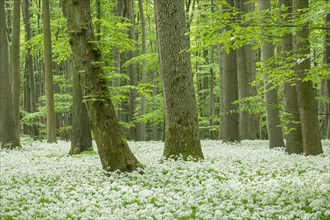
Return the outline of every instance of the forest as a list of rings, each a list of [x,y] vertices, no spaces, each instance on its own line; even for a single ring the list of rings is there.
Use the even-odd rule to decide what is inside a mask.
[[[77,0],[0,0],[0,219],[325,219],[330,219],[330,3],[325,0]]]

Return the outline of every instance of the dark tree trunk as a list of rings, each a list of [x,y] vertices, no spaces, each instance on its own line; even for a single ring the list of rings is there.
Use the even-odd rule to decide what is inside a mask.
[[[5,0],[0,0],[0,103],[1,113],[0,111],[1,119],[1,148],[12,148],[19,147],[20,145],[19,139],[15,122],[14,115],[12,100],[12,93],[10,79],[9,65],[8,54],[8,43],[6,33],[6,28],[5,5]]]
[[[183,50],[189,49],[188,41],[185,35],[187,29],[185,20],[184,7],[184,1],[180,0],[166,1],[168,0],[155,0],[156,24],[161,68],[161,72],[163,83],[165,102],[165,145],[163,155],[167,158],[171,156],[179,156],[181,153],[184,158],[191,156],[198,159],[203,157],[198,133],[197,110],[191,67],[190,56],[189,52]]]
[[[68,21],[69,38],[73,53],[74,63],[79,73],[81,89],[87,105],[87,109],[98,150],[102,165],[104,170],[109,171],[119,170],[123,172],[137,170],[139,163],[129,148],[115,113],[115,110],[111,100],[104,72],[100,64],[101,58],[101,50],[93,43],[95,39],[90,12],[90,0],[83,1],[69,0],[65,0],[64,5],[64,13]]]
[[[78,71],[79,67],[72,64],[72,60],[70,58],[69,64],[71,67],[73,73],[72,76],[73,91],[72,92],[73,99],[72,122],[71,148],[69,153],[70,155],[79,154],[84,151],[92,149],[92,139],[91,132],[90,123],[87,111],[86,106],[83,102],[83,97],[81,91],[80,81],[80,77]]]

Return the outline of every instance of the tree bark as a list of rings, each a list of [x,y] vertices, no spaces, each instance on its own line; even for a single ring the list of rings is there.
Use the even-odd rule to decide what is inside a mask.
[[[64,14],[68,21],[69,39],[73,53],[74,63],[75,67],[80,67],[77,71],[79,72],[80,82],[82,93],[85,98],[88,114],[91,121],[91,125],[97,146],[103,169],[107,171],[112,171],[119,170],[124,172],[136,170],[140,165],[136,158],[130,150],[126,141],[118,120],[116,116],[114,107],[112,103],[107,85],[106,78],[100,63],[101,59],[101,50],[93,43],[95,39],[90,12],[90,0],[83,1],[69,0],[65,0],[63,6]]]
[[[303,153],[303,145],[300,118],[299,114],[297,114],[299,111],[298,101],[297,96],[296,87],[290,78],[289,81],[284,83],[284,106],[285,110],[289,113],[293,113],[290,118],[293,122],[289,122],[288,126],[289,132],[286,136],[286,151],[290,154],[294,153],[299,154]],[[283,59],[287,59],[291,55],[293,47],[292,46],[293,41],[293,37],[291,33],[283,36],[281,43],[281,55]],[[290,22],[292,18],[292,0],[279,0],[280,7],[283,5],[289,9],[285,13],[287,17],[283,22]]]
[[[308,39],[309,35],[309,30],[308,23],[304,23],[301,29],[298,30],[293,39],[293,49],[298,60],[297,61],[295,67],[296,85],[301,123],[303,142],[303,147],[305,155],[315,155],[323,153],[321,141],[318,121],[317,104],[314,93],[313,86],[313,82],[309,80],[308,81],[304,80],[306,78],[307,74],[310,69],[310,60],[309,56],[310,52],[310,43]],[[301,19],[301,17],[306,16],[306,12],[302,12],[301,10],[308,9],[309,5],[307,0],[293,0],[293,14],[295,19]]]
[[[223,135],[222,140],[226,142],[233,142],[240,141],[239,126],[239,120],[238,105],[234,105],[233,102],[239,99],[238,92],[237,64],[236,50],[230,49],[229,52],[223,51],[222,56],[223,71],[221,81],[222,81],[223,89],[221,92],[223,93],[223,99],[224,107],[222,128]],[[229,7],[234,7],[234,0],[226,0]],[[227,30],[230,27],[226,27]],[[225,8],[230,10],[228,7]]]
[[[237,50],[237,63],[238,81],[239,99],[256,96],[257,92],[255,87],[249,84],[256,79],[256,51],[252,47],[252,45],[244,45]],[[243,139],[259,139],[261,136],[259,126],[259,119],[258,115],[250,113],[246,111],[240,111],[240,137]],[[244,14],[252,12],[255,8],[254,3],[248,2],[248,3],[242,0],[235,0],[236,7],[237,7],[240,13],[238,18],[242,19]],[[249,101],[245,104],[249,105]]]
[[[52,51],[51,34],[50,19],[49,4],[49,0],[42,0],[42,15],[43,21],[44,43],[44,57],[45,79],[45,84],[46,106],[46,115],[47,121],[46,125],[47,129],[47,142],[50,143],[56,142],[56,118],[54,106],[54,87],[53,83],[52,62]]]
[[[12,49],[11,53],[12,57],[11,61],[12,87],[12,96],[14,115],[15,122],[17,130],[17,136],[19,139],[20,133],[20,79],[20,0],[14,0],[13,5],[13,19],[12,40]]]
[[[131,63],[128,67],[128,72],[130,79],[130,85],[134,87],[131,91],[129,97],[129,121],[131,124],[134,120],[134,115],[136,107],[136,105],[137,91],[135,87],[137,86],[137,68],[136,64]],[[129,28],[129,38],[133,40],[134,46],[135,49],[136,47],[136,33],[135,24],[134,5],[134,1],[132,0],[126,0],[127,2],[127,16],[131,24]],[[130,128],[130,136],[132,140],[138,141],[139,139],[140,128],[140,124],[134,122],[134,126]],[[135,57],[136,57],[136,52],[132,50],[133,51],[129,51],[128,56],[129,60]]]
[[[31,113],[33,113],[37,111],[37,105],[36,91],[35,80],[33,62],[33,58],[31,54],[31,48],[27,46],[26,63],[26,69],[28,73],[28,78],[29,96],[30,99],[26,101],[30,104],[29,110],[30,108]],[[31,40],[32,36],[32,32],[30,22],[30,14],[29,10],[30,2],[29,0],[26,0],[22,1],[22,11],[25,29],[25,40],[27,41]],[[31,136],[33,137],[38,136],[38,129],[36,125],[33,125],[31,129]]]
[[[157,34],[159,48],[159,52],[161,68],[161,74],[163,82],[163,88],[165,100],[165,145],[163,155],[165,158],[182,155],[185,159],[190,156],[197,159],[203,158],[203,154],[201,148],[201,144],[199,139],[198,128],[196,100],[193,83],[190,56],[189,52],[183,50],[189,49],[188,41],[185,35],[187,28],[185,20],[184,7],[184,2],[180,0],[166,1],[168,0],[154,0],[155,6]]]
[[[1,122],[1,148],[12,148],[19,147],[20,145],[19,139],[15,122],[14,115],[12,99],[12,90],[10,80],[9,66],[8,53],[9,55],[8,48],[8,43],[6,33],[6,28],[5,5],[5,0],[0,0],[0,90]]]
[[[143,7],[143,0],[139,0],[138,2],[139,4],[139,8],[141,24],[142,34],[142,54],[146,54],[146,24]],[[142,84],[146,84],[147,82],[146,62],[144,59],[142,62]],[[140,124],[141,128],[140,135],[140,139],[141,141],[145,141],[146,139],[146,123],[143,122]],[[141,116],[145,115],[146,111],[146,102],[145,104],[146,99],[145,95],[142,94],[141,97],[141,109],[140,114]]]
[[[76,70],[80,69],[79,66],[74,66],[72,63],[72,59],[70,59],[69,64],[71,67],[73,73],[72,76],[73,91],[72,92],[73,99],[72,122],[71,146],[69,153],[71,155],[79,154],[87,150],[92,150],[92,139],[91,132],[90,123],[87,111],[86,106],[83,102],[83,98],[81,90],[79,72]]]
[[[326,67],[330,68],[330,34],[328,30],[325,32],[324,49],[324,63],[328,66]],[[327,138],[330,139],[330,117],[328,114],[327,119]],[[329,12],[326,16],[325,21],[325,27],[327,27],[329,31],[329,29],[330,29],[330,14]],[[326,80],[327,94],[327,95],[330,99],[330,79]],[[330,112],[330,104],[328,104],[328,106],[327,111]]]
[[[270,148],[279,147],[285,147],[282,130],[280,126],[281,122],[279,116],[279,109],[277,108],[278,102],[278,97],[277,88],[273,88],[273,84],[268,79],[267,73],[264,73],[264,80],[266,93],[265,98],[267,106],[266,112],[267,116],[267,125],[269,142]],[[267,65],[267,61],[274,56],[274,47],[271,41],[271,37],[263,43],[261,51],[261,58],[264,64]],[[259,10],[263,17],[267,19],[267,15],[262,14],[267,10],[271,10],[271,5],[270,0],[258,0]]]

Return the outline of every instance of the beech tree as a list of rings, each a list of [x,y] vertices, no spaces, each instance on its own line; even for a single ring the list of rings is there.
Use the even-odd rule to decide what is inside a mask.
[[[105,76],[102,68],[101,57],[101,52],[95,43],[95,39],[90,10],[90,0],[83,1],[65,0],[63,6],[64,15],[67,18],[70,43],[73,53],[74,65],[78,68],[76,72],[79,73],[80,83],[87,109],[98,150],[103,169],[107,171],[112,171],[119,170],[124,172],[136,170],[140,165],[138,161],[130,150],[126,141],[118,120],[115,113],[115,110],[110,97]]]
[[[11,61],[12,87],[12,98],[14,114],[14,118],[17,130],[17,136],[19,139],[20,133],[20,125],[19,127],[20,121],[20,67],[20,14],[20,0],[14,0],[13,5],[13,18],[12,39]]]
[[[0,0],[0,104],[1,126],[1,148],[12,148],[19,147],[20,145],[17,129],[15,122],[14,115],[12,99],[12,92],[10,74],[9,67],[9,63],[8,54],[9,56],[8,48],[8,44],[6,32],[6,27],[5,4],[5,0]]]
[[[184,158],[192,157],[198,159],[203,158],[198,131],[196,101],[192,77],[190,55],[187,49],[189,49],[188,39],[185,35],[187,29],[184,10],[184,1],[180,0],[166,1],[168,0],[154,0],[157,32],[159,51],[161,74],[163,84],[165,108],[165,144],[163,156],[167,158],[171,156],[179,156],[181,153]]]
[[[291,120],[287,126],[289,134],[286,134],[286,150],[289,154],[294,153],[298,154],[303,153],[303,145],[301,128],[299,110],[297,96],[296,87],[294,83],[294,75],[284,82],[284,107],[287,113],[291,115],[290,120]],[[293,38],[292,33],[287,33],[282,37],[281,44],[281,55],[285,60],[292,55],[293,43]],[[279,3],[287,8],[286,14],[284,22],[288,22],[292,21],[292,0],[280,0]]]
[[[268,136],[270,148],[277,147],[285,147],[282,130],[280,126],[281,122],[279,116],[279,109],[277,108],[278,102],[278,98],[277,89],[269,79],[266,72],[264,77],[265,77],[264,81],[265,87],[266,92],[265,97],[267,108],[266,110],[267,114],[267,122]],[[267,65],[268,60],[274,56],[274,47],[272,41],[271,43],[271,38],[267,37],[264,41],[262,45],[261,52],[261,58],[264,64]],[[268,16],[267,11],[271,10],[271,4],[270,0],[258,0],[258,4],[260,13],[264,19]]]
[[[56,118],[54,106],[54,89],[53,80],[52,57],[52,51],[51,34],[49,4],[49,0],[42,0],[43,29],[44,35],[44,57],[45,79],[45,84],[46,106],[46,117],[47,121],[46,125],[47,129],[47,142],[49,143],[56,142]]]
[[[295,71],[298,100],[301,123],[303,142],[303,147],[305,155],[315,155],[323,153],[320,134],[318,120],[317,104],[314,93],[313,84],[312,80],[305,80],[309,70],[311,69],[310,62],[310,43],[308,38],[309,36],[309,27],[307,22],[304,22],[301,28],[298,29],[293,38],[293,49],[297,59],[294,71]],[[295,20],[306,15],[309,4],[309,0],[293,0],[293,13]]]

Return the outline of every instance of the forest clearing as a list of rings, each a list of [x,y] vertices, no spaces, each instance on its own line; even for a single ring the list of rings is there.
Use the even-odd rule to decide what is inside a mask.
[[[197,162],[178,160],[161,160],[163,143],[159,142],[130,142],[129,146],[144,166],[143,175],[137,171],[130,173],[113,172],[105,175],[101,168],[99,158],[94,150],[75,156],[69,156],[70,143],[61,141],[56,144],[49,144],[42,142],[27,143],[23,150],[4,150],[0,151],[1,161],[1,206],[0,213],[1,219],[147,219],[233,219],[284,219],[325,220],[330,218],[330,184],[329,180],[330,164],[330,152],[329,141],[324,142],[324,155],[317,156],[289,155],[282,149],[269,149],[266,141],[243,141],[240,145],[208,140],[202,142],[205,160]]]

